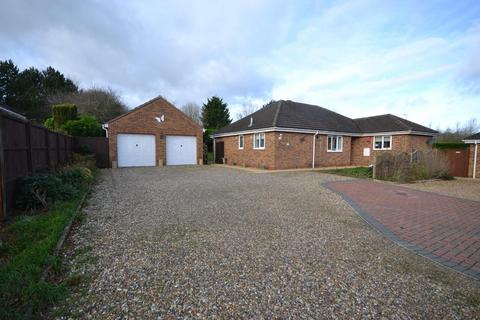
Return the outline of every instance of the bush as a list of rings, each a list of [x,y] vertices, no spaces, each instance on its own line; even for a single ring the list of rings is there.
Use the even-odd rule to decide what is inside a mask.
[[[69,134],[75,136],[81,136],[100,137],[104,136],[104,132],[102,128],[100,123],[94,117],[88,116],[80,116],[78,119],[70,120],[65,123],[61,128]]]
[[[60,128],[70,120],[76,119],[77,117],[77,107],[73,104],[60,104],[52,106],[53,124],[55,128]]]
[[[403,182],[412,182],[417,180],[434,179],[454,179],[448,172],[448,165],[445,159],[442,158],[434,152],[424,152],[418,151],[411,154],[403,153],[394,154],[392,153],[384,153],[376,157],[375,170],[375,178],[379,179]]]
[[[96,160],[95,156],[91,154],[87,154],[73,153],[72,161],[74,167],[82,167],[90,169],[90,171],[95,171],[96,169]]]
[[[72,198],[77,194],[78,190],[74,185],[63,182],[61,178],[55,174],[46,174],[44,175],[38,175],[25,177],[20,180],[18,184],[18,189],[16,193],[16,206],[20,209],[30,209],[47,208],[50,204],[60,200],[66,200]]]

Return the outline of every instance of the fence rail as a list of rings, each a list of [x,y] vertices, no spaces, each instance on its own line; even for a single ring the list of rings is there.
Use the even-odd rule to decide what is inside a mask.
[[[37,173],[52,171],[71,160],[73,147],[73,139],[72,137],[51,131],[42,126],[34,124],[28,121],[12,116],[8,114],[0,113],[0,214],[0,219],[5,219],[12,210],[17,181],[22,177]]]

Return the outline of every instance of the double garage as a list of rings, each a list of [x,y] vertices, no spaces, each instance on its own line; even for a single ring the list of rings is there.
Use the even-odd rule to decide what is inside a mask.
[[[191,119],[163,98],[158,97],[138,107],[127,113],[109,121],[105,126],[108,131],[109,149],[109,155],[112,167],[162,166],[167,165],[189,165],[202,164],[203,154],[203,129]]]

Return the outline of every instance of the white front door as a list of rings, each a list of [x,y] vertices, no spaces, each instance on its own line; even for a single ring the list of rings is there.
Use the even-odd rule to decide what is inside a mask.
[[[126,167],[149,166],[155,166],[156,164],[155,157],[156,159],[155,148],[155,135],[133,134],[117,134],[117,145],[118,167]]]
[[[196,136],[166,136],[166,165],[188,165],[197,164],[197,153]]]

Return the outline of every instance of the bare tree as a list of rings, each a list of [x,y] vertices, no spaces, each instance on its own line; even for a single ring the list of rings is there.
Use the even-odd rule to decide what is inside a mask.
[[[189,102],[181,107],[181,110],[188,116],[198,124],[201,126],[202,126],[201,115],[201,110],[199,105],[195,103],[191,102]]]
[[[448,127],[445,131],[437,130],[441,132],[437,138],[438,141],[459,141],[463,139],[467,136],[471,135],[479,131],[480,131],[480,123],[474,118],[472,118],[464,123],[457,122],[454,129]]]
[[[109,88],[103,88],[94,87],[84,90],[80,90],[74,93],[58,94],[49,97],[49,103],[52,105],[62,103],[71,103],[76,105],[79,113],[87,115],[94,116],[99,122],[104,123],[128,111],[127,106],[122,101],[119,95],[113,90]]]
[[[252,104],[243,104],[240,112],[236,114],[236,116],[237,120],[241,119],[253,113],[259,109],[259,107]]]

